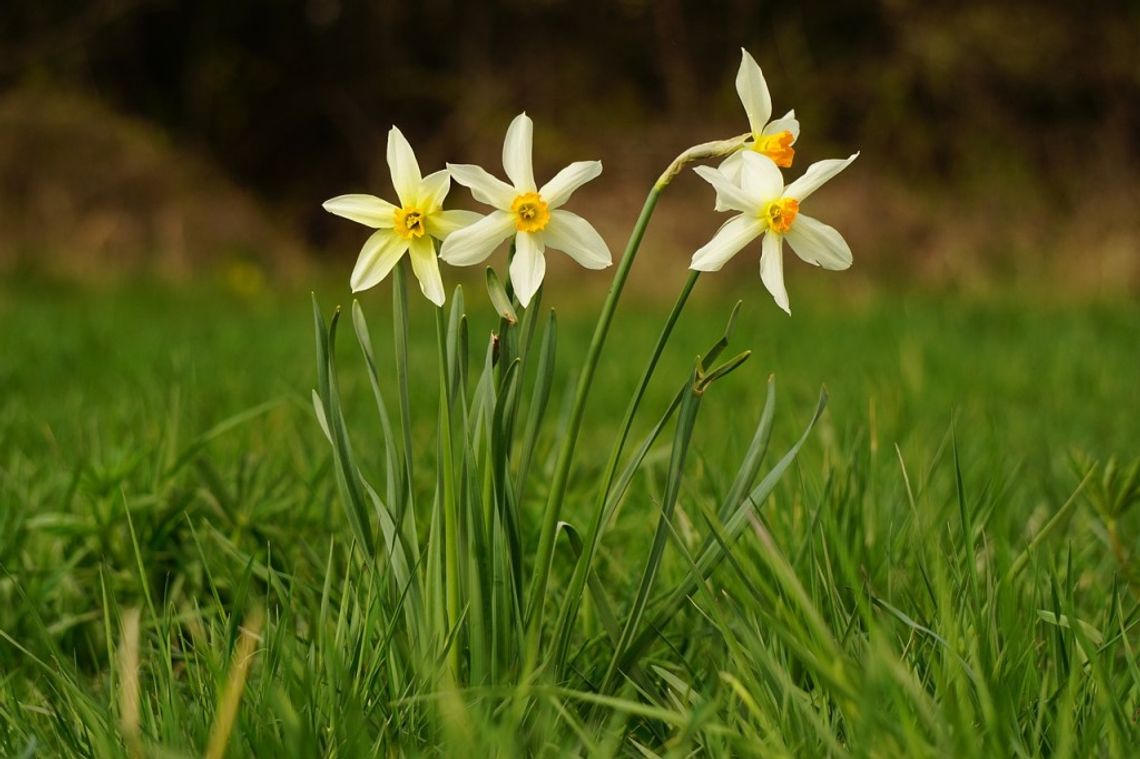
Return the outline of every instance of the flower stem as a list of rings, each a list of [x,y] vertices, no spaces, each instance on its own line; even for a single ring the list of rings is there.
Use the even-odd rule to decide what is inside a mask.
[[[544,513],[536,556],[527,615],[527,663],[532,662],[540,641],[545,598],[552,562],[555,536],[585,405],[591,388],[594,374],[611,325],[616,308],[647,227],[664,185],[655,185],[648,195],[633,229],[600,314],[577,385],[573,406],[557,460],[555,471]]]
[[[444,308],[436,307],[436,327],[439,352],[440,410],[439,423],[441,471],[440,481],[444,521],[444,576],[446,600],[447,624],[452,627],[458,624],[460,604],[459,600],[460,580],[458,575],[459,539],[458,531],[459,519],[455,494],[451,418],[451,397],[449,378]],[[454,641],[450,648],[448,659],[452,675],[459,679],[459,645]]]
[[[700,275],[698,271],[692,269],[665,322],[637,388],[631,398],[610,456],[598,494],[597,504],[585,536],[583,553],[576,565],[572,579],[564,601],[555,637],[555,667],[559,674],[565,661],[571,630],[604,528],[603,521],[613,482],[634,418],[674,328]]]

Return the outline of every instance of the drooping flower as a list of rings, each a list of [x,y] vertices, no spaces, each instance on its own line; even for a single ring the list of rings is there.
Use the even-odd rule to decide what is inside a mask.
[[[450,173],[445,169],[423,177],[413,150],[400,130],[393,126],[388,134],[387,161],[400,206],[395,205],[372,195],[362,194],[341,195],[325,202],[322,207],[329,212],[376,229],[364,244],[350,278],[351,290],[358,292],[373,287],[385,278],[407,251],[410,255],[413,271],[425,296],[437,306],[442,306],[445,298],[437,257],[435,240],[443,241],[452,233],[478,220],[478,213],[459,210],[443,210],[441,206],[450,188]]]
[[[759,66],[751,55],[742,48],[742,59],[736,78],[736,89],[747,116],[752,137],[740,151],[730,156],[721,164],[720,169],[734,182],[739,180],[743,155],[750,151],[765,155],[781,168],[791,168],[795,152],[793,145],[799,136],[800,126],[793,109],[781,118],[771,121],[772,103],[768,86]]]
[[[612,264],[611,252],[603,239],[589,222],[574,213],[561,209],[576,189],[599,175],[603,169],[600,161],[578,161],[564,168],[540,188],[536,187],[532,163],[533,122],[523,112],[512,121],[507,131],[503,149],[503,165],[511,184],[499,180],[479,166],[466,164],[446,164],[454,179],[471,190],[475,199],[497,209],[449,237],[441,245],[440,257],[449,264],[466,266],[482,262],[505,240],[515,237],[515,254],[510,266],[510,279],[521,304],[526,307],[543,281],[546,266],[544,252],[547,246],[563,251],[586,269],[602,269]]]
[[[858,157],[858,152],[846,159],[832,159],[813,163],[802,176],[785,187],[780,171],[772,161],[755,153],[744,153],[739,182],[735,182],[722,172],[705,165],[694,170],[716,189],[718,208],[741,212],[723,225],[710,241],[693,254],[690,268],[701,271],[716,271],[753,240],[763,235],[760,269],[762,281],[779,306],[791,314],[783,277],[782,246],[785,237],[795,253],[806,262],[832,270],[842,270],[851,266],[852,256],[849,246],[837,230],[800,212],[800,204],[826,182],[838,174]]]

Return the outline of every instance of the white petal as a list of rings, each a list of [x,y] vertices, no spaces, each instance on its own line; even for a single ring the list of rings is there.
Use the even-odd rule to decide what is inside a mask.
[[[583,218],[571,212],[563,210],[553,210],[551,214],[551,218],[542,233],[545,244],[550,247],[564,252],[586,269],[601,269],[612,265],[612,255],[605,241],[591,224]]]
[[[541,285],[545,274],[546,266],[542,238],[537,234],[519,231],[516,237],[516,251],[510,265],[510,279],[521,306],[526,307]]]
[[[350,278],[350,285],[354,293],[373,287],[385,278],[407,249],[408,242],[391,230],[381,229],[371,235],[365,243],[357,260]]]
[[[412,239],[410,247],[410,255],[413,271],[419,283],[421,290],[425,297],[437,306],[442,306],[445,301],[445,295],[435,250],[435,244],[429,236]]]
[[[422,177],[416,157],[410,145],[402,133],[397,127],[393,126],[389,132],[387,147],[387,160],[394,188],[403,206],[407,207],[415,203]]]
[[[741,214],[725,222],[709,242],[695,252],[692,257],[690,268],[699,271],[718,271],[729,260],[764,231],[764,225],[757,217]]]
[[[760,267],[761,278],[765,286],[773,297],[778,306],[790,315],[789,301],[784,283],[782,257],[782,237],[776,234],[768,233],[763,240]]]
[[[538,191],[551,210],[557,208],[567,202],[574,191],[587,182],[599,176],[602,171],[602,165],[600,161],[579,161],[571,164],[561,170]]]
[[[503,167],[518,192],[534,192],[536,188],[533,172],[532,157],[533,122],[524,112],[515,117],[508,128],[503,149]]]
[[[742,58],[736,79],[736,88],[747,115],[751,130],[755,134],[760,134],[771,116],[772,106],[769,90],[760,68],[752,56],[742,48]]]
[[[440,240],[444,240],[452,233],[469,226],[482,219],[483,215],[471,211],[461,210],[441,210],[428,215],[426,219],[426,227],[429,234]]]
[[[470,225],[449,234],[441,246],[440,257],[449,264],[460,266],[474,265],[483,261],[494,251],[496,247],[515,232],[514,218],[508,213],[503,211],[495,211]]]
[[[742,164],[742,169],[739,183],[746,197],[754,201],[754,208],[768,202],[779,198],[785,194],[782,175],[778,167],[771,158],[750,150],[741,156]]]
[[[832,227],[804,214],[797,214],[790,229],[785,235],[794,252],[804,261],[831,270],[844,270],[851,266],[853,259],[850,248],[839,232]]]
[[[729,155],[717,168],[723,174],[734,184],[739,186],[743,163],[743,153],[749,152],[747,147]],[[728,209],[719,207],[719,202],[716,210],[720,211]]]
[[[394,218],[395,206],[373,195],[361,194],[347,194],[332,198],[324,203],[322,207],[328,212],[373,228],[382,228],[389,229],[393,227],[395,222]]]
[[[747,196],[744,191],[739,185],[734,183],[723,173],[717,169],[706,166],[698,166],[693,170],[715,188],[716,194],[715,210],[720,211],[733,210],[744,213],[753,213],[757,210],[758,202]]]
[[[417,197],[414,204],[426,214],[430,214],[440,208],[450,189],[450,172],[445,169],[430,174],[421,181],[417,191]]]
[[[786,187],[784,195],[800,201],[805,199],[822,185],[842,171],[858,157],[858,152],[845,159],[830,159],[817,162],[808,167],[804,174]]]
[[[502,210],[509,210],[514,199],[518,194],[515,188],[490,174],[480,166],[465,164],[452,164],[448,163],[447,167],[455,181],[464,186],[469,188],[476,200]]]
[[[762,131],[762,135],[772,135],[786,131],[791,133],[793,137],[793,143],[798,139],[800,132],[800,126],[799,122],[795,117],[795,113],[792,109],[784,116],[769,123]]]

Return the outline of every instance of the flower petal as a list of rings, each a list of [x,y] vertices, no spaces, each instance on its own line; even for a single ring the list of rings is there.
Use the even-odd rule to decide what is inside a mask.
[[[772,105],[769,89],[759,66],[751,55],[742,48],[742,59],[736,78],[736,88],[747,115],[751,130],[755,134],[760,134],[772,115]]]
[[[467,164],[454,164],[448,163],[447,167],[455,181],[464,186],[469,188],[476,200],[502,210],[509,210],[514,199],[519,193],[511,186],[490,174],[480,166]]]
[[[359,292],[373,287],[385,278],[407,249],[408,242],[391,230],[381,229],[371,235],[365,243],[360,253],[350,278],[350,285],[353,292]]]
[[[785,235],[793,250],[802,260],[829,270],[844,270],[851,266],[853,259],[850,248],[840,233],[832,227],[804,214],[797,214],[791,227]]]
[[[798,139],[800,132],[800,123],[795,117],[795,112],[792,110],[780,118],[772,121],[762,131],[762,135],[771,135],[786,131],[791,133],[793,137],[793,143]]]
[[[549,181],[540,188],[539,193],[551,209],[557,208],[564,204],[579,187],[600,175],[602,171],[602,165],[600,161],[578,161],[571,164],[561,170]]]
[[[517,297],[523,308],[527,306],[541,285],[545,274],[546,266],[543,241],[538,234],[519,231],[516,237],[516,251],[510,265],[510,279]]]
[[[413,271],[419,283],[421,290],[425,297],[437,306],[443,306],[446,297],[443,286],[434,244],[431,238],[426,236],[413,239],[410,245],[410,255]]]
[[[452,233],[469,226],[482,219],[483,215],[471,211],[461,210],[441,210],[428,215],[426,219],[426,227],[429,234],[439,240],[444,240]]]
[[[706,166],[699,166],[694,168],[695,172],[713,186],[716,191],[715,210],[722,211],[733,210],[744,213],[753,213],[757,210],[758,202],[747,196],[743,189],[738,184],[734,183],[722,171]]]
[[[515,230],[513,218],[509,213],[502,211],[494,211],[471,224],[448,235],[440,249],[440,258],[450,264],[460,266],[474,265],[483,261],[494,251],[496,247],[513,234]]]
[[[407,207],[415,203],[422,177],[416,157],[410,145],[402,133],[397,127],[393,126],[388,134],[387,153],[387,160],[394,188],[403,206]]]
[[[734,184],[739,186],[743,163],[743,156],[745,152],[750,152],[747,146],[752,143],[747,143],[745,147],[729,155],[716,169],[723,174]],[[727,210],[723,208],[720,208],[718,203],[716,210]]]
[[[373,228],[380,228],[391,229],[395,222],[394,218],[395,206],[373,195],[361,194],[348,194],[335,197],[325,202],[322,206],[328,212]]]
[[[532,158],[533,122],[524,112],[514,118],[508,128],[503,146],[503,166],[509,178],[518,192],[534,192],[536,188],[533,172]]]
[[[843,170],[859,156],[858,152],[845,159],[830,159],[816,162],[809,166],[805,173],[786,187],[784,191],[785,196],[802,201],[824,184]]]
[[[586,269],[601,269],[612,265],[612,255],[605,241],[589,222],[576,214],[563,210],[553,210],[551,214],[551,219],[542,233],[545,245],[564,252]]]
[[[690,268],[699,271],[718,271],[729,260],[764,231],[763,223],[757,218],[751,215],[741,214],[725,222],[709,242],[695,252],[692,257]]]
[[[741,156],[742,166],[740,185],[746,197],[754,201],[753,208],[778,198],[785,194],[782,175],[778,167],[772,159],[765,155],[753,151],[749,151]]]
[[[449,191],[451,175],[448,170],[442,169],[423,178],[418,187],[414,204],[426,214],[430,214],[440,208]]]
[[[762,246],[762,254],[760,264],[760,271],[762,282],[773,297],[778,306],[790,315],[790,307],[788,297],[784,283],[782,256],[782,239],[780,235],[770,233],[765,236]]]

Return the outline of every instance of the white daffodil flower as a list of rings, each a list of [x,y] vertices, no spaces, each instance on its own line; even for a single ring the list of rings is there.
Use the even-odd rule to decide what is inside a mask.
[[[441,206],[450,188],[450,173],[445,169],[423,177],[413,150],[400,130],[393,126],[388,135],[387,158],[394,188],[400,202],[399,207],[373,195],[361,194],[340,195],[325,202],[322,207],[329,212],[376,229],[364,244],[350,278],[351,289],[356,293],[373,287],[386,277],[406,252],[410,252],[412,267],[424,295],[437,306],[443,306],[445,295],[433,239],[444,240],[452,233],[478,220],[479,213],[457,210],[442,210]]]
[[[793,109],[781,118],[771,121],[772,103],[768,86],[759,66],[751,55],[742,48],[742,59],[736,78],[736,88],[749,122],[752,138],[740,151],[730,156],[719,167],[733,182],[738,182],[744,153],[750,151],[769,157],[778,167],[791,168],[795,152],[792,146],[798,138],[801,129]]]
[[[510,279],[521,304],[527,306],[543,281],[546,266],[544,252],[547,246],[564,252],[587,269],[602,269],[612,264],[612,257],[608,246],[591,224],[578,215],[561,209],[575,190],[601,173],[603,167],[599,161],[578,161],[564,168],[540,188],[536,187],[532,163],[533,121],[523,112],[512,121],[507,131],[503,151],[503,165],[511,184],[504,183],[477,165],[446,164],[454,179],[471,190],[475,199],[497,209],[449,237],[441,245],[440,258],[450,264],[465,266],[482,262],[504,241],[514,235],[515,254],[510,266]]]
[[[785,237],[796,254],[806,262],[831,270],[842,270],[851,266],[852,256],[849,246],[837,230],[800,212],[800,204],[822,185],[842,171],[858,157],[858,152],[846,159],[832,159],[813,163],[802,176],[785,187],[780,171],[772,161],[755,153],[744,153],[739,182],[735,182],[719,170],[706,166],[698,167],[694,170],[716,189],[717,207],[741,212],[724,224],[710,241],[693,254],[690,268],[700,271],[716,271],[753,240],[763,235],[760,269],[762,281],[779,306],[791,314],[783,277],[782,244]]]

